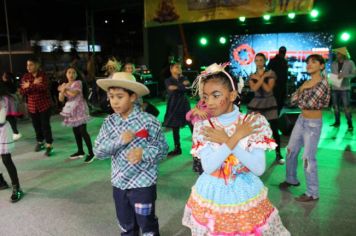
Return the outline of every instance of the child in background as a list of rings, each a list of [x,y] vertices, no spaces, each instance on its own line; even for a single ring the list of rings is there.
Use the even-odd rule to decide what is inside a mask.
[[[274,96],[273,91],[276,83],[278,83],[277,76],[273,70],[266,70],[265,65],[267,59],[265,55],[261,53],[257,53],[255,57],[256,72],[250,76],[249,83],[250,88],[254,93],[254,97],[247,106],[249,113],[259,113],[265,117],[268,121],[272,130],[273,136],[275,140],[277,145],[276,152],[276,163],[280,164],[284,164],[284,159],[281,154],[281,147],[280,137],[278,129],[278,109],[277,102]]]
[[[23,76],[21,80],[21,87],[20,92],[22,96],[26,96],[28,112],[29,112],[36,135],[36,139],[37,143],[34,150],[38,152],[45,148],[45,156],[51,156],[53,152],[53,148],[52,144],[53,142],[52,131],[50,123],[51,111],[51,103],[50,93],[49,82],[45,73],[40,70],[40,64],[38,60],[34,58],[28,59],[26,64],[28,73]]]
[[[63,124],[68,127],[72,127],[78,149],[76,153],[70,155],[69,159],[74,159],[83,158],[85,155],[83,148],[82,138],[84,140],[88,149],[89,154],[86,156],[85,163],[91,163],[94,159],[94,154],[92,149],[92,145],[90,136],[87,131],[86,124],[90,118],[89,113],[89,109],[83,93],[83,88],[81,80],[77,80],[78,76],[77,70],[73,67],[70,67],[65,70],[65,74],[67,82],[59,86],[59,101],[64,102],[66,98],[66,103],[61,113],[60,113],[64,118]]]
[[[186,120],[190,122],[191,122],[194,128],[194,124],[199,121],[205,120],[209,118],[210,118],[207,107],[203,99],[201,99],[194,108],[189,111],[186,115]],[[199,173],[200,175],[203,171],[200,159],[195,156],[193,156],[193,171]]]
[[[276,144],[270,138],[272,133],[266,119],[260,115],[244,115],[240,113],[238,108],[234,103],[237,97],[237,85],[233,78],[227,73],[221,65],[214,64],[206,68],[206,73],[198,78],[201,82],[197,83],[212,118],[196,122],[194,126],[192,154],[201,159],[204,172],[199,177],[193,188],[189,199],[186,205],[182,222],[186,226],[190,228],[193,236],[221,235],[291,235],[282,224],[277,210],[267,198],[267,189],[260,180],[258,176],[262,175],[265,169],[265,149],[275,149]]]
[[[300,150],[304,147],[303,158],[303,165],[306,181],[307,188],[305,193],[295,199],[296,201],[305,202],[317,201],[319,198],[319,186],[316,154],[318,149],[318,145],[320,138],[322,126],[322,110],[324,107],[328,107],[330,99],[330,88],[327,79],[322,75],[325,68],[325,60],[321,55],[313,54],[306,58],[307,66],[307,71],[311,78],[310,80],[305,81],[291,97],[291,103],[297,105],[302,111],[297,120],[291,134],[287,147],[288,151],[286,161],[286,180],[278,186],[282,189],[286,189],[290,187],[296,187],[300,185],[297,175],[298,159]]]
[[[11,179],[13,190],[12,194],[10,198],[11,202],[17,202],[23,197],[23,193],[20,187],[16,166],[14,164],[11,157],[11,152],[13,151],[14,147],[13,134],[11,128],[9,124],[6,120],[6,116],[9,102],[8,99],[9,94],[6,91],[5,87],[0,86],[0,153],[2,161],[6,168],[8,172]],[[6,182],[3,178],[2,174],[0,174],[0,183],[1,189],[5,189],[9,187]]]
[[[0,83],[0,86],[4,86],[7,90],[7,92],[12,96],[8,96],[8,98],[9,104],[6,118],[10,124],[11,127],[13,132],[13,140],[16,141],[22,137],[21,133],[19,133],[17,126],[17,117],[20,117],[24,115],[18,110],[19,100],[17,94],[17,88],[13,74],[9,72],[4,72],[2,76],[2,79]]]
[[[164,119],[164,127],[172,128],[175,148],[174,150],[169,152],[167,156],[174,156],[179,155],[182,153],[180,141],[180,128],[181,128],[188,124],[192,131],[192,126],[186,121],[185,117],[190,109],[190,105],[185,93],[189,89],[188,87],[190,83],[188,79],[182,75],[181,64],[176,61],[172,61],[170,67],[171,76],[165,80],[165,84],[168,94],[168,98],[166,112]]]
[[[159,113],[159,110],[151,103],[145,99],[144,100],[143,98],[138,101],[143,111],[153,115],[153,116],[158,117]],[[131,73],[135,78],[137,82],[138,80],[141,84],[142,83],[145,81],[139,80],[139,76],[137,76],[135,68],[135,65],[132,63],[128,62],[123,65],[122,70],[124,72]]]
[[[149,94],[148,88],[144,85],[136,81],[132,74],[124,72],[118,72],[113,75],[112,79],[101,79],[97,81],[98,86],[107,92],[110,103],[114,113],[106,118],[101,128],[95,143],[94,153],[98,159],[112,158],[112,176],[111,180],[113,187],[113,195],[115,203],[117,216],[121,230],[121,235],[139,235],[140,229],[143,235],[148,235],[159,236],[159,230],[158,220],[155,214],[156,189],[156,185],[158,166],[158,161],[164,158],[167,154],[168,146],[162,132],[160,122],[153,116],[143,111],[136,104],[136,100],[140,97]]]

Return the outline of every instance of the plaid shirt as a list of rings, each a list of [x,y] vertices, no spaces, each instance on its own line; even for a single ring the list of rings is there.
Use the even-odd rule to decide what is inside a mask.
[[[48,80],[44,72],[39,71],[36,76],[37,78],[42,77],[42,82],[38,84],[33,83],[35,78],[32,74],[28,73],[25,74],[21,80],[21,84],[22,84],[26,81],[30,81],[30,85],[27,89],[26,87],[25,89],[21,87],[20,92],[22,95],[27,96],[28,111],[31,113],[41,112],[45,111],[51,107],[51,101],[49,91]]]
[[[95,142],[94,152],[97,158],[101,159],[112,158],[112,166],[111,181],[113,186],[122,189],[128,189],[153,186],[156,182],[158,169],[158,161],[164,158],[167,154],[168,150],[168,146],[161,130],[161,125],[155,117],[145,112],[142,112],[138,106],[135,106],[133,111],[126,120],[122,119],[119,115],[115,113],[106,118],[101,128],[98,136]],[[136,137],[128,144],[124,145],[121,140],[121,134],[128,130],[132,131],[135,133],[144,129],[148,131],[148,138]],[[127,155],[130,150],[135,147],[139,147],[143,148],[142,160],[136,164],[130,164],[127,159]]]
[[[297,104],[300,109],[307,110],[320,110],[324,107],[326,107],[329,105],[330,97],[330,88],[326,79],[322,79],[320,82],[311,88],[307,89],[304,89],[300,94],[298,91],[293,94],[292,95],[291,102],[293,105]]]

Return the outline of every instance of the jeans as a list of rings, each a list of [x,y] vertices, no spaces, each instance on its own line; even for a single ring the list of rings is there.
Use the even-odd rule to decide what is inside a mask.
[[[348,90],[333,90],[332,93],[333,106],[334,110],[335,118],[335,123],[340,123],[340,109],[339,105],[340,101],[342,102],[347,120],[349,126],[352,126],[352,119],[350,107],[350,102],[349,95],[350,91]]]
[[[322,125],[322,119],[307,119],[300,115],[299,116],[294,127],[287,147],[286,168],[286,180],[288,183],[295,184],[299,183],[297,176],[298,156],[301,148],[304,147],[303,160],[303,164],[307,187],[306,195],[315,198],[319,198],[319,186],[317,168],[316,154],[320,137]]]
[[[154,186],[123,190],[115,187],[113,187],[113,195],[115,203],[117,217],[120,225],[121,231],[121,236],[139,236],[140,228],[142,232],[142,236],[159,236],[159,230],[158,219],[155,214],[156,186],[157,185],[152,185]]]

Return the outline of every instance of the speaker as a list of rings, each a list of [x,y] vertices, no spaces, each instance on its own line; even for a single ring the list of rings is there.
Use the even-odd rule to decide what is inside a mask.
[[[283,134],[284,135],[289,136],[291,133],[298,117],[301,112],[299,111],[285,111],[287,112],[282,112],[282,113],[279,118],[279,129]]]

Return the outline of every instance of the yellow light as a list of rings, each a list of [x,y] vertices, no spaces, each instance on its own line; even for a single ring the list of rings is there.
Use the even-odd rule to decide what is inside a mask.
[[[185,62],[187,65],[191,65],[193,62],[191,58],[187,58],[185,61]]]

